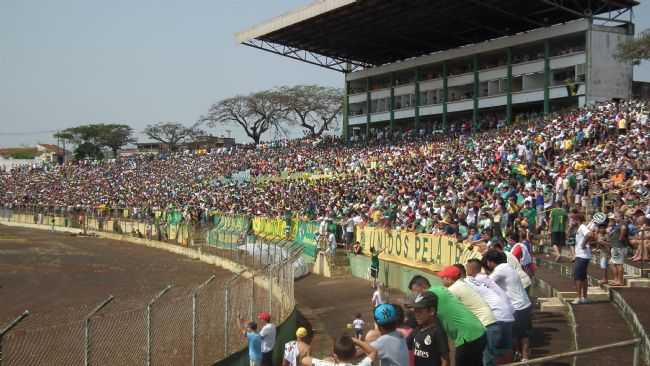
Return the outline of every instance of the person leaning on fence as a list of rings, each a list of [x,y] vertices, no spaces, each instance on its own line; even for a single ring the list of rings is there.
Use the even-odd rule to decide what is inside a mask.
[[[273,349],[275,345],[276,339],[276,329],[275,325],[271,323],[271,315],[267,312],[263,311],[258,314],[257,318],[261,323],[262,327],[260,331],[260,335],[262,340],[261,346],[262,356],[262,366],[272,366],[272,359]]]
[[[261,347],[262,343],[262,339],[257,330],[257,324],[254,322],[250,322],[246,323],[239,315],[239,325],[243,335],[246,339],[247,337],[248,345],[250,366],[262,366],[262,352]]]

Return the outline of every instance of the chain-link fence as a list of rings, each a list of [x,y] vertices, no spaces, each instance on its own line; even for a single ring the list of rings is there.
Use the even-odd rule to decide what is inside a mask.
[[[100,304],[81,321],[49,327],[24,329],[18,324],[28,313],[23,314],[10,324],[0,324],[0,366],[33,365],[210,365],[242,349],[246,344],[239,327],[239,317],[253,319],[256,313],[263,310],[272,313],[275,322],[280,323],[292,313],[295,304],[293,295],[294,265],[301,253],[278,241],[265,241],[239,234],[231,248],[216,248],[201,242],[194,244],[191,238],[198,231],[189,226],[184,230],[180,223],[176,229],[166,229],[165,240],[192,247],[199,253],[215,249],[213,253],[247,266],[245,270],[226,281],[217,281],[213,276],[193,289],[189,295],[173,297],[168,286],[142,307],[122,312],[110,312],[112,296]],[[29,211],[1,208],[0,219],[5,221],[76,228],[88,231],[106,231],[128,235],[150,225],[152,239],[156,239],[159,227],[130,218],[119,219],[113,216],[101,216],[75,212],[59,212],[47,210]],[[249,247],[250,251],[236,249],[235,244]],[[187,233],[174,236],[168,234],[183,231]],[[283,248],[274,251],[268,248]]]

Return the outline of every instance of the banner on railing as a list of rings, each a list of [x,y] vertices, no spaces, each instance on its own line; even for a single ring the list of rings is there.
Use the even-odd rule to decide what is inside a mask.
[[[280,218],[254,217],[252,220],[252,225],[253,233],[258,236],[269,239],[278,238],[285,238],[289,237],[294,238],[297,231],[298,223],[292,220],[289,227],[286,219]]]
[[[316,258],[317,246],[317,238],[319,227],[319,223],[311,221],[313,222],[300,222],[298,225],[296,234],[295,238],[295,242],[303,245],[304,250],[303,254]]]
[[[428,234],[419,234],[414,232],[393,230],[367,226],[363,227],[357,227],[356,238],[362,246],[365,254],[370,253],[371,246],[378,250],[384,250],[379,259],[395,262],[409,266],[437,271],[445,266],[457,263],[463,263],[472,258],[481,258],[481,254],[476,250],[467,249],[465,245],[456,241],[453,237]]]

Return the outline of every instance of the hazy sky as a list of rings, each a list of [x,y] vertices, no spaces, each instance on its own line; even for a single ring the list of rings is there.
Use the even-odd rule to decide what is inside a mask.
[[[90,0],[0,0],[0,147],[53,141],[51,131],[90,122],[119,122],[129,124],[140,132],[147,124],[162,121],[177,121],[190,124],[209,109],[210,104],[222,98],[281,85],[308,83],[336,86],[343,86],[342,74],[236,44],[233,33],[307,3],[312,0],[199,0],[179,1],[125,0],[102,1]],[[650,28],[650,2],[644,0],[634,11],[638,30]],[[646,63],[636,69],[636,79],[650,80],[650,65]],[[244,135],[232,128],[235,137]],[[212,129],[212,133],[218,134],[223,131]]]

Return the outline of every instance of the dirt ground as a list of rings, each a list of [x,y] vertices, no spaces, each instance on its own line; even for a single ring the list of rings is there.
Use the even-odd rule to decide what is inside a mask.
[[[116,296],[93,320],[94,364],[143,364],[146,347],[145,307],[148,302],[169,283],[174,286],[156,305],[152,316],[155,323],[153,349],[163,350],[155,355],[166,364],[187,364],[187,357],[191,354],[192,290],[212,276],[217,276],[204,290],[198,302],[199,309],[205,309],[199,331],[208,332],[205,327],[210,324],[219,329],[211,339],[213,352],[205,358],[217,357],[217,350],[223,351],[223,327],[218,318],[223,308],[223,294],[221,287],[226,280],[232,277],[232,273],[214,266],[163,251],[118,241],[10,227],[0,224],[0,328],[27,309],[32,313],[4,339],[5,365],[54,364],[76,364],[83,356],[83,320],[88,312],[110,295]],[[122,348],[116,352],[115,344]]]

